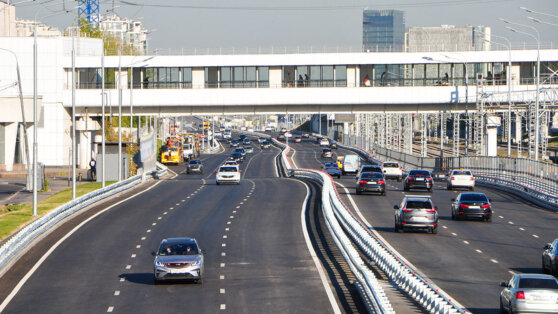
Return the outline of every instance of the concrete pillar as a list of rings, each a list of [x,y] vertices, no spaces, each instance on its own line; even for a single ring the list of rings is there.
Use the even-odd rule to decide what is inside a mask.
[[[497,132],[498,128],[501,124],[501,120],[500,116],[487,116],[486,125],[486,147],[485,151],[487,156],[497,156]]]
[[[520,115],[516,115],[515,124],[515,137],[514,141],[516,144],[520,142],[521,141],[522,131],[522,118]]]
[[[6,171],[12,171],[13,169],[15,154],[16,143],[18,130],[18,123],[6,123],[5,126],[5,156],[4,158],[6,167]]]

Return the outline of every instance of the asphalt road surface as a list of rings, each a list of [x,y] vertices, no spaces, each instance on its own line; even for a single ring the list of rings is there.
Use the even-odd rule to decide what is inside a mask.
[[[392,180],[387,181],[387,196],[371,194],[355,195],[355,175],[347,175],[334,180],[346,187],[346,191],[338,184],[338,189],[345,203],[355,210],[357,208],[365,219],[402,255],[444,290],[474,313],[493,313],[498,311],[499,304],[500,282],[509,280],[513,273],[541,273],[541,255],[543,246],[558,237],[558,214],[538,207],[513,195],[493,189],[477,186],[475,191],[485,193],[492,201],[494,212],[492,222],[472,221],[455,221],[451,219],[450,207],[452,198],[465,191],[447,191],[445,182],[437,182],[432,193],[419,190],[403,191],[403,183]],[[438,234],[434,235],[423,232],[412,232],[398,233],[394,232],[394,205],[399,205],[405,194],[412,195],[430,195],[438,209],[440,217]],[[327,161],[321,158],[321,148],[311,141],[300,143],[290,144],[296,151],[294,158],[298,168],[319,168]],[[335,154],[342,155],[355,153],[340,148]]]

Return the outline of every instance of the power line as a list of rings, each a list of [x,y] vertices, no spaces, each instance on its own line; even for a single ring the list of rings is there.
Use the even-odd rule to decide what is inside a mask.
[[[444,6],[456,6],[473,5],[502,2],[509,2],[509,0],[457,0],[453,1],[447,0],[437,1],[433,1],[421,3],[386,4],[375,4],[371,6],[367,4],[353,5],[314,6],[206,6],[186,5],[164,4],[148,4],[136,3],[124,0],[119,0],[119,3],[130,6],[135,6],[161,8],[172,8],[187,9],[210,10],[249,11],[317,11],[359,9],[367,7],[380,8],[396,8],[419,7]]]

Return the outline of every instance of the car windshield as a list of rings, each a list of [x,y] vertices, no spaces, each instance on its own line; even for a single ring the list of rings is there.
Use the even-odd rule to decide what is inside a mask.
[[[427,201],[408,201],[405,206],[406,208],[419,209],[432,209],[432,205],[431,202]]]
[[[265,140],[267,141],[263,141],[263,144],[269,144],[269,141]]]
[[[453,175],[465,175],[470,176],[472,175],[470,171],[455,171],[454,170]]]
[[[327,163],[323,166],[326,168],[338,168],[337,164],[329,163]]]
[[[488,200],[486,196],[482,194],[462,194],[460,198],[460,201],[473,201],[488,202]]]
[[[237,172],[237,168],[235,167],[221,167],[219,170],[219,172]]]
[[[201,161],[199,160],[192,160],[188,163],[192,165],[195,164],[201,164]]]
[[[245,150],[242,148],[237,148],[236,147],[235,152],[241,152]]]
[[[400,166],[396,163],[384,163],[383,166],[384,168],[388,167],[386,168],[397,168]]]
[[[382,170],[377,167],[369,166],[367,167],[363,167],[361,172],[382,172],[380,171]]]
[[[323,152],[331,152],[331,150],[329,149],[324,149]]]
[[[233,158],[238,158],[242,157],[242,154],[238,152],[236,152],[231,155]]]
[[[245,149],[248,150],[252,150],[252,147],[250,146],[246,146]]]
[[[162,244],[159,250],[159,256],[185,255],[198,255],[199,251],[197,245],[193,242],[188,242],[186,243],[166,243]]]
[[[382,175],[378,173],[372,173],[366,172],[368,173],[363,173],[361,177],[363,179],[370,179],[374,178],[377,179],[382,178]]]
[[[557,280],[553,279],[539,278],[521,278],[519,281],[518,288],[525,288],[546,289],[558,289],[558,284]]]
[[[431,174],[428,171],[424,170],[413,170],[409,172],[410,177],[411,176],[428,176]]]

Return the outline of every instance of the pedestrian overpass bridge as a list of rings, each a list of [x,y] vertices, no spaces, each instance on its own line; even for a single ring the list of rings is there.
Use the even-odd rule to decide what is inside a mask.
[[[510,52],[500,51],[401,53],[333,53],[266,55],[124,56],[76,57],[76,106],[78,114],[99,115],[101,111],[102,74],[103,62],[105,75],[104,93],[107,106],[113,110],[121,103],[123,112],[142,115],[252,114],[299,113],[424,112],[457,112],[474,109],[478,101],[485,100],[507,104],[509,99],[517,108],[536,99],[536,50],[515,50]],[[558,49],[540,50],[541,70],[541,102],[556,102]],[[63,93],[63,106],[72,106],[71,77],[71,59],[66,58],[65,67],[65,87]]]

